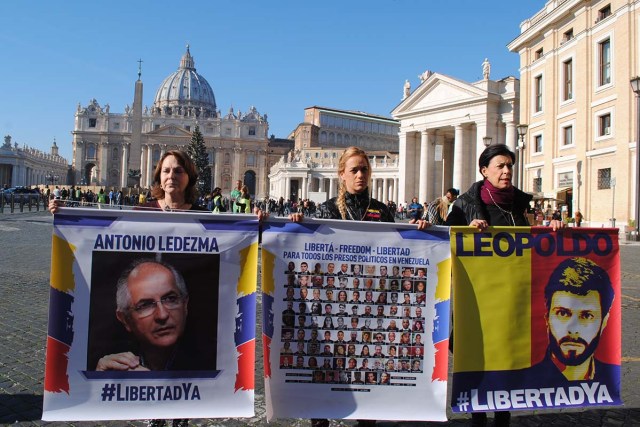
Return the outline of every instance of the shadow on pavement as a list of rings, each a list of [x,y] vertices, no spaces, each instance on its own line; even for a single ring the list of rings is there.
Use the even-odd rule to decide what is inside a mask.
[[[9,395],[5,394],[0,396],[0,424],[10,424],[18,422],[39,421],[42,415],[43,395],[25,394],[17,394]]]

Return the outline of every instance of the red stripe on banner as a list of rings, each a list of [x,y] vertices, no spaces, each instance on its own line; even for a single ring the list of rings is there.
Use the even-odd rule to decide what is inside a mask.
[[[270,378],[271,376],[270,350],[271,344],[271,337],[267,336],[268,335],[263,334],[263,351],[264,373],[264,378]]]
[[[254,373],[255,375],[255,340],[251,340],[238,346],[237,350],[239,354],[238,361],[238,373],[236,377],[235,391],[242,390],[253,390],[255,387]]]
[[[447,381],[448,375],[448,350],[449,340],[447,339],[434,345],[435,349],[435,364],[432,376],[432,381]]]
[[[44,389],[49,392],[66,392],[68,395],[70,390],[69,383],[69,378],[67,374],[69,346],[48,336],[47,340]]]

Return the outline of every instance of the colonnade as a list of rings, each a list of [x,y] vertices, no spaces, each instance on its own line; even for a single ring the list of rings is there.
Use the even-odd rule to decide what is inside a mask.
[[[398,196],[401,201],[408,201],[415,197],[421,202],[432,200],[442,195],[449,188],[455,188],[464,193],[472,183],[482,178],[478,169],[478,159],[487,144],[506,144],[514,153],[517,141],[516,123],[512,121],[506,123],[496,122],[490,125],[485,122],[473,121],[475,122],[458,122],[436,128],[417,129],[413,124],[410,129],[401,128],[399,139],[399,148],[400,178]]]

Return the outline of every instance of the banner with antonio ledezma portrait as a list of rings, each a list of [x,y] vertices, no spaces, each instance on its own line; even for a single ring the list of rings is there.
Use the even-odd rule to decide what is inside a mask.
[[[255,312],[258,244],[258,223],[253,216],[153,212],[74,209],[63,208],[54,218],[43,420],[107,420],[232,417],[253,416],[254,410]]]
[[[302,223],[273,219],[264,224],[262,241],[263,337],[267,418],[318,418],[408,420],[446,420],[446,401],[449,322],[450,258],[448,228],[433,227],[426,232],[416,230],[415,225],[349,221],[305,219]]]
[[[621,328],[619,247],[617,229],[569,228],[556,232],[540,227],[490,227],[484,233],[468,227],[452,227],[451,232],[454,314],[454,367],[451,404],[453,412],[473,412],[620,405]]]

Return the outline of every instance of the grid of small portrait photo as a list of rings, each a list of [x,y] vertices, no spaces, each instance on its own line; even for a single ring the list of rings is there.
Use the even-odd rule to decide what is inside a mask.
[[[427,268],[392,265],[377,265],[338,263],[313,263],[289,261],[286,272],[285,298],[286,309],[281,313],[280,368],[307,372],[313,383],[369,385],[402,385],[407,383],[406,378],[397,373],[421,373],[423,369],[425,322],[424,315]]]

